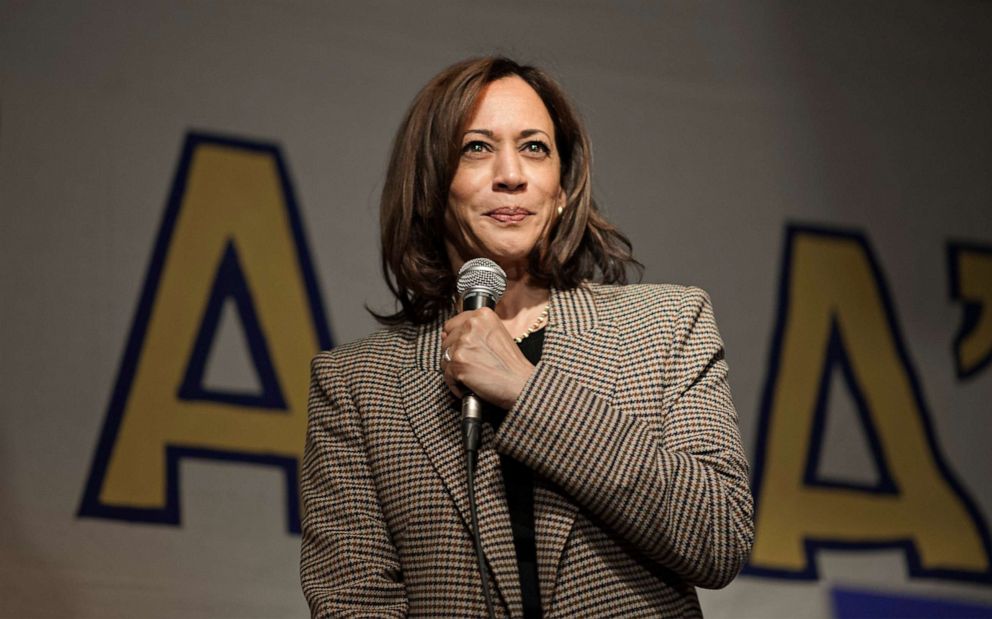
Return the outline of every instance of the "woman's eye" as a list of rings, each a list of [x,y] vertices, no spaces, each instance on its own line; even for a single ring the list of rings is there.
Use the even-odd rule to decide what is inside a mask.
[[[550,155],[550,147],[542,141],[532,141],[526,143],[524,146],[524,151],[529,154],[533,154],[545,156]]]
[[[480,141],[472,141],[463,146],[462,152],[465,154],[478,154],[485,153],[491,150],[487,143]]]

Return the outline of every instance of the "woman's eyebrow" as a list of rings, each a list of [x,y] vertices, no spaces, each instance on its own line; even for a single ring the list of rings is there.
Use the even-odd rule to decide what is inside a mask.
[[[538,133],[543,134],[549,139],[552,137],[546,132],[542,130],[538,129],[526,129],[520,133],[520,136],[524,138],[529,137]]]
[[[546,131],[539,129],[525,129],[520,132],[519,137],[524,138],[529,137],[538,133],[543,134],[550,139],[551,137]],[[465,132],[465,135],[474,133],[483,135],[492,139],[496,138],[493,131],[486,129],[470,129]]]
[[[471,133],[476,133],[481,134],[492,139],[495,137],[493,132],[489,130],[485,129],[470,129],[465,132],[465,136]]]

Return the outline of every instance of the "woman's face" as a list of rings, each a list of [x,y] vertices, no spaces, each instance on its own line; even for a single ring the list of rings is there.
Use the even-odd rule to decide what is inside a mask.
[[[494,260],[510,273],[526,268],[528,256],[557,214],[557,208],[566,202],[560,183],[560,158],[556,150],[553,121],[538,94],[521,78],[514,76],[491,82],[485,89],[462,137],[462,154],[450,188],[445,218],[445,244],[454,269],[469,259],[483,256]]]

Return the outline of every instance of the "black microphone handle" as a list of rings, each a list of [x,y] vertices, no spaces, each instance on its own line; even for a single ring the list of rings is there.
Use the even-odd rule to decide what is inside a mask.
[[[491,309],[495,308],[496,300],[490,291],[486,290],[469,290],[462,296],[462,311],[471,311],[487,307]]]

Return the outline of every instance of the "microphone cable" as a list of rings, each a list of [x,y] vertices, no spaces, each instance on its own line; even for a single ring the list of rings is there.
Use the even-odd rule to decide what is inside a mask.
[[[495,615],[489,587],[488,578],[479,530],[474,478],[475,466],[478,454],[478,448],[481,437],[481,427],[479,418],[465,418],[463,428],[465,437],[467,472],[468,494],[471,518],[471,525],[478,564],[487,611],[489,619],[495,619]],[[478,406],[478,400],[473,396],[466,396],[474,400]]]

